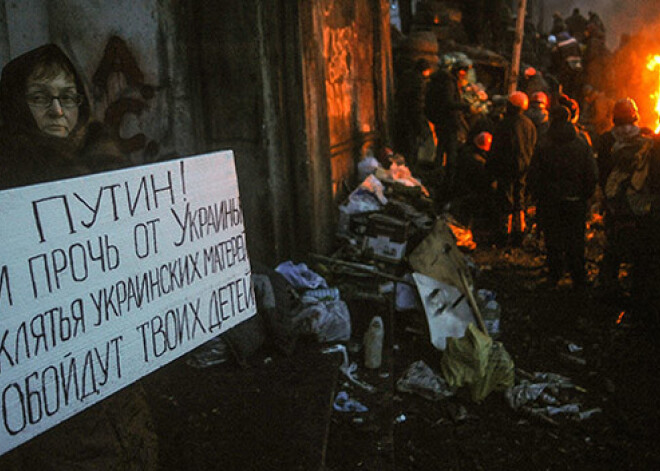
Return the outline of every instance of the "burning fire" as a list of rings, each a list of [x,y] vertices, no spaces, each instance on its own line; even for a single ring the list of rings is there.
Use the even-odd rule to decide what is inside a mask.
[[[469,250],[474,250],[477,246],[476,242],[473,240],[473,236],[471,230],[452,223],[448,223],[449,227],[453,233],[456,239],[456,245],[459,247],[463,247]]]
[[[651,94],[651,98],[655,101],[655,105],[654,109],[657,115],[656,122],[655,132],[656,134],[660,133],[660,79],[658,83],[658,88],[655,92]],[[648,70],[653,71],[660,68],[660,55],[654,55],[648,60],[647,65]]]

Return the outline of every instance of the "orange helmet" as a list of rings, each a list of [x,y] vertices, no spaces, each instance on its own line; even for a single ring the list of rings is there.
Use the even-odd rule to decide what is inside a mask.
[[[508,101],[514,106],[523,110],[528,110],[529,100],[527,94],[521,91],[514,91],[509,97]]]
[[[535,68],[530,66],[531,67],[527,67],[524,71],[524,76],[529,79],[530,77],[535,76],[537,72]]]
[[[546,93],[542,91],[538,91],[534,93],[532,93],[530,101],[533,103],[538,103],[542,104],[545,108],[547,108],[549,104],[549,99]]]
[[[615,124],[631,124],[635,122],[639,119],[638,109],[635,101],[631,98],[623,98],[625,99],[620,99],[615,102],[613,110],[613,120]]]
[[[482,132],[476,135],[474,139],[474,143],[478,148],[487,152],[490,151],[491,146],[492,142],[492,134],[488,132]]]

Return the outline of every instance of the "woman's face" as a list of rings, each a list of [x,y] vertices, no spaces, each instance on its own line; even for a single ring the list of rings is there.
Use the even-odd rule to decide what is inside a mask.
[[[73,77],[62,70],[60,73],[50,78],[41,78],[33,72],[28,78],[26,85],[26,98],[29,107],[39,129],[44,133],[52,136],[66,138],[75,127],[77,123],[79,114],[79,103],[73,103],[79,100],[78,91]]]

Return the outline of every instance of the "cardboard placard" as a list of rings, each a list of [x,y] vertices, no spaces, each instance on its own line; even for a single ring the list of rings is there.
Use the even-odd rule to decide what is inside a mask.
[[[0,455],[105,398],[257,313],[234,161],[231,150],[155,164],[9,190],[0,192],[0,369]]]

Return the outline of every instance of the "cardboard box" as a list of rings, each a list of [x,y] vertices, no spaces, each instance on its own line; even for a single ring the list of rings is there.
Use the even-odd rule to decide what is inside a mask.
[[[386,215],[377,213],[370,215],[368,219],[367,228],[363,244],[363,251],[370,254],[376,259],[397,263],[401,261],[405,255],[408,235],[409,223]]]

